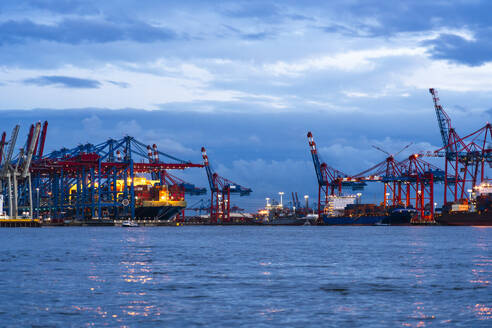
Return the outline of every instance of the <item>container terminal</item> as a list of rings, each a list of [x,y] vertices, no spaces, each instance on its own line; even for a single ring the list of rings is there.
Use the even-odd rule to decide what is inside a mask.
[[[492,165],[492,127],[488,122],[478,130],[461,137],[453,127],[449,116],[442,106],[436,90],[432,87],[429,91],[432,97],[434,107],[442,140],[442,147],[436,150],[413,154],[403,161],[396,160],[396,156],[378,148],[388,155],[383,161],[364,171],[350,176],[328,165],[320,160],[313,134],[309,131],[307,135],[318,183],[318,224],[436,224],[455,225],[492,225],[492,195],[491,180],[488,174]],[[343,200],[342,188],[358,190],[364,187],[368,183],[384,183],[381,206],[366,204],[348,204],[343,208],[343,212],[334,213],[333,198]],[[436,182],[444,185],[443,205],[441,213],[436,216],[434,186]],[[425,157],[444,158],[444,171],[426,161]]]
[[[243,213],[231,205],[231,196],[249,196],[253,190],[223,177],[213,170],[205,148],[201,149],[203,163],[195,163],[183,160],[159,150],[156,144],[148,145],[131,136],[115,139],[111,138],[98,144],[85,144],[70,148],[64,148],[45,154],[44,149],[47,138],[48,122],[32,124],[24,144],[16,150],[20,126],[16,125],[9,137],[3,131],[0,142],[0,227],[38,227],[44,225],[118,225],[127,226],[150,225],[213,224],[306,225],[397,225],[420,224],[469,225],[492,225],[492,183],[487,172],[492,166],[492,127],[488,122],[478,130],[461,137],[453,127],[449,116],[442,107],[436,89],[430,90],[442,140],[442,147],[436,150],[416,153],[401,161],[395,159],[406,147],[394,155],[376,147],[388,156],[381,162],[359,173],[350,175],[330,166],[320,158],[313,133],[307,132],[308,143],[318,183],[317,206],[312,213],[300,203],[297,194],[292,193],[292,207],[268,203],[255,214]],[[207,214],[185,217],[185,209],[196,210],[196,204],[188,208],[185,195],[203,196],[208,190],[181,179],[171,172],[190,169],[204,169],[209,185],[210,201],[199,209],[206,209]],[[371,183],[384,184],[381,204],[361,204],[361,191]],[[434,184],[442,184],[444,189],[442,210],[436,209]],[[430,157],[444,159],[444,170],[424,159]]]

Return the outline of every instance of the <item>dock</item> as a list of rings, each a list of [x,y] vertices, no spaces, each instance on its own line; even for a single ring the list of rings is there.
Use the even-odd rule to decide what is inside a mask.
[[[0,227],[12,228],[15,227],[41,227],[42,225],[40,220],[34,219],[0,219]]]

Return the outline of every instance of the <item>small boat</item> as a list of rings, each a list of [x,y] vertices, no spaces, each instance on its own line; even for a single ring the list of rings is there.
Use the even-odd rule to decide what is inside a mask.
[[[139,224],[130,220],[127,220],[122,222],[122,227],[139,227]]]

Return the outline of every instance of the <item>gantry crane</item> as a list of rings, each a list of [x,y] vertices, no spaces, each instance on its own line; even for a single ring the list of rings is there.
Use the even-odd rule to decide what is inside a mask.
[[[443,182],[444,178],[444,172],[431,164],[426,162],[422,159],[420,154],[413,154],[403,161],[396,160],[395,157],[412,144],[403,147],[397,154],[392,154],[378,147],[372,146],[388,155],[386,159],[366,170],[351,177],[360,181],[373,182],[379,182],[384,183],[384,195],[383,207],[396,208],[401,206],[410,207],[414,207],[418,214],[411,222],[420,223],[424,222],[428,223],[434,221],[434,182]],[[426,207],[429,207],[427,212]]]
[[[0,175],[0,194],[2,195],[1,206],[3,213],[3,201],[7,198],[8,216],[13,219],[17,219],[21,211],[25,219],[25,214],[29,212],[29,218],[34,220],[33,205],[33,189],[31,173],[32,167],[32,163],[38,159],[39,155],[43,152],[48,122],[45,122],[41,129],[41,122],[31,125],[25,146],[19,150],[18,154],[14,157],[14,151],[20,127],[18,124],[14,127],[10,141],[8,142],[9,146],[4,158],[4,150],[6,143],[6,132],[2,134],[0,149],[0,162],[1,166]]]
[[[487,122],[485,126],[461,139],[451,124],[451,120],[440,104],[437,92],[433,87],[428,90],[432,96],[443,144],[443,147],[435,151],[433,155],[445,158],[445,181],[444,203],[448,202],[448,191],[452,194],[454,202],[468,198],[467,192],[468,188],[472,189],[483,182],[491,181],[485,173],[487,166],[492,167],[492,148],[490,143],[492,139],[492,128],[491,124]]]
[[[203,146],[201,150],[205,168],[209,182],[211,194],[210,219],[212,223],[230,222],[230,214],[231,210],[230,205],[230,194],[233,193],[238,194],[241,196],[248,196],[252,191],[251,189],[242,186],[218,175],[217,173],[212,171],[206,151],[206,150]]]
[[[137,174],[152,175],[158,182],[160,186],[169,185],[169,196],[171,200],[184,200],[184,193],[193,194],[203,194],[206,190],[195,187],[168,173],[169,170],[183,170],[188,168],[204,166],[179,159],[171,155],[158,150],[155,144],[153,148],[152,160],[146,161],[149,157],[147,145],[131,136],[126,136],[118,140],[111,138],[99,144],[83,144],[71,149],[64,148],[54,151],[39,158],[32,163],[31,168],[36,189],[39,189],[39,199],[45,202],[40,207],[49,212],[52,220],[62,220],[67,217],[72,217],[79,220],[92,219],[99,219],[105,217],[114,219],[135,218],[135,211],[138,199],[135,193],[135,182]],[[121,191],[117,186],[121,182]],[[38,156],[42,155],[41,148]],[[159,219],[159,215],[153,218]]]
[[[340,195],[342,194],[342,187],[350,187],[354,190],[362,189],[365,184],[364,182],[352,181],[348,175],[327,165],[325,162],[321,162],[318,154],[317,147],[311,132],[307,132],[307,137],[318,182],[318,219],[321,220],[321,216],[324,212],[325,208],[327,205],[329,196]]]

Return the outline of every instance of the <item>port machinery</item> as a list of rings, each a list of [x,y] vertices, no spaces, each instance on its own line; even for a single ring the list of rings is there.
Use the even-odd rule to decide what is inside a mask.
[[[409,206],[415,207],[419,215],[415,219],[414,223],[427,223],[434,222],[434,183],[444,183],[444,203],[453,202],[459,202],[467,199],[472,196],[468,192],[483,183],[491,183],[488,170],[492,167],[492,127],[490,123],[464,137],[460,137],[452,126],[450,118],[441,105],[436,88],[432,88],[428,90],[432,96],[443,145],[441,149],[413,154],[403,161],[396,161],[395,156],[377,147],[374,147],[389,155],[386,159],[370,168],[353,176],[349,176],[320,162],[315,144],[310,131],[308,135],[309,143],[319,185],[318,202],[318,213],[322,214],[328,195],[341,194],[342,187],[353,182],[380,182],[384,184],[384,207]],[[425,161],[422,157],[440,157],[445,159],[445,169],[443,170]]]
[[[84,144],[71,149],[65,148],[43,155],[48,123],[45,122],[41,131],[41,122],[31,126],[25,148],[22,148],[16,158],[12,156],[20,126],[15,127],[10,141],[6,143],[6,133],[2,134],[0,145],[0,154],[4,164],[1,168],[2,194],[6,200],[10,218],[17,218],[19,212],[30,212],[30,218],[34,217],[33,208],[38,212],[49,213],[52,222],[61,222],[68,217],[82,220],[90,218],[134,218],[136,198],[135,191],[135,180],[138,174],[151,177],[159,181],[160,185],[169,186],[170,197],[177,197],[184,201],[184,194],[199,195],[206,193],[206,188],[198,188],[169,173],[168,170],[182,170],[195,167],[202,168],[203,164],[197,164],[179,159],[171,155],[157,150],[157,146],[153,144],[151,157],[147,151],[151,147],[130,136],[126,136],[118,140],[110,139],[99,144]],[[10,146],[5,154],[4,149],[6,144]],[[121,190],[117,190],[118,183],[122,184]],[[166,163],[158,158],[165,158]]]
[[[330,195],[342,195],[342,187],[349,187],[353,190],[363,189],[368,182],[384,183],[383,206],[387,208],[401,206],[414,207],[419,214],[415,221],[422,222],[434,222],[434,206],[426,209],[424,204],[434,204],[434,181],[444,181],[444,171],[423,160],[422,156],[418,154],[413,154],[403,161],[397,161],[395,157],[411,145],[406,146],[396,154],[391,154],[378,147],[374,147],[388,155],[385,159],[372,167],[357,174],[350,176],[329,166],[320,160],[315,142],[312,133],[308,132],[308,140],[315,169],[318,181],[318,214],[320,218],[324,212]]]
[[[202,213],[210,213],[211,203],[210,204],[210,199],[206,200],[202,198],[186,208],[186,211],[190,211],[197,212],[197,213],[199,217]],[[242,213],[246,210],[235,205],[234,205],[230,207],[230,212],[233,213]]]
[[[170,174],[167,170],[182,170],[194,167],[203,167],[203,165],[184,161],[168,154],[157,150],[157,146],[153,145],[153,156],[149,157],[148,150],[149,146],[130,136],[126,136],[118,140],[111,139],[96,145],[90,144],[80,145],[72,149],[62,149],[49,154],[38,162],[33,163],[33,172],[37,173],[39,177],[42,195],[49,195],[52,203],[51,211],[62,217],[69,207],[74,210],[76,218],[94,218],[109,217],[114,219],[135,217],[135,207],[137,198],[135,194],[135,178],[137,174],[151,175],[152,179],[159,180],[161,185],[170,185],[171,197],[184,200],[184,194],[203,194],[206,190],[195,187]],[[123,183],[122,190],[118,193],[116,186],[119,180]],[[167,162],[160,161],[159,157],[165,158]]]
[[[430,87],[429,91],[432,97],[443,144],[441,148],[431,153],[425,154],[428,156],[441,157],[445,159],[445,177],[444,204],[449,201],[458,202],[470,197],[467,191],[474,188],[482,183],[490,183],[491,179],[487,175],[487,169],[492,168],[492,128],[491,124],[487,122],[483,127],[463,137],[459,136],[451,124],[451,119],[441,105],[437,90]]]
[[[412,144],[403,147],[397,154],[391,154],[378,147],[374,147],[388,155],[385,159],[372,167],[348,178],[355,181],[374,182],[378,182],[383,183],[384,187],[383,192],[383,206],[387,208],[395,208],[399,207],[414,208],[418,214],[412,221],[414,223],[434,223],[434,182],[442,183],[445,179],[445,172],[432,164],[424,160],[422,155],[418,153],[412,154],[402,161],[398,161],[394,158]]]
[[[359,190],[366,186],[364,182],[352,180],[348,175],[332,167],[321,161],[320,156],[318,153],[317,146],[313,136],[311,132],[307,132],[307,136],[309,145],[316,174],[318,183],[318,220],[321,220],[321,217],[328,203],[329,196],[340,195],[342,194],[342,188],[349,187],[353,190]]]
[[[31,125],[28,136],[24,147],[20,149],[19,153],[14,156],[15,147],[17,142],[20,126],[16,125],[13,130],[10,138],[7,142],[7,136],[6,131],[2,133],[0,144],[0,216],[1,226],[38,226],[39,223],[33,215],[33,182],[31,170],[31,163],[35,160],[43,155],[45,141],[48,124],[46,121],[43,125],[39,122]],[[4,214],[4,208],[8,209],[8,216]]]
[[[241,196],[248,196],[252,191],[250,188],[244,187],[221,176],[212,170],[205,147],[201,148],[203,161],[209,183],[211,193],[210,210],[210,223],[229,223],[231,220],[230,211],[231,213],[230,194],[238,194]]]

